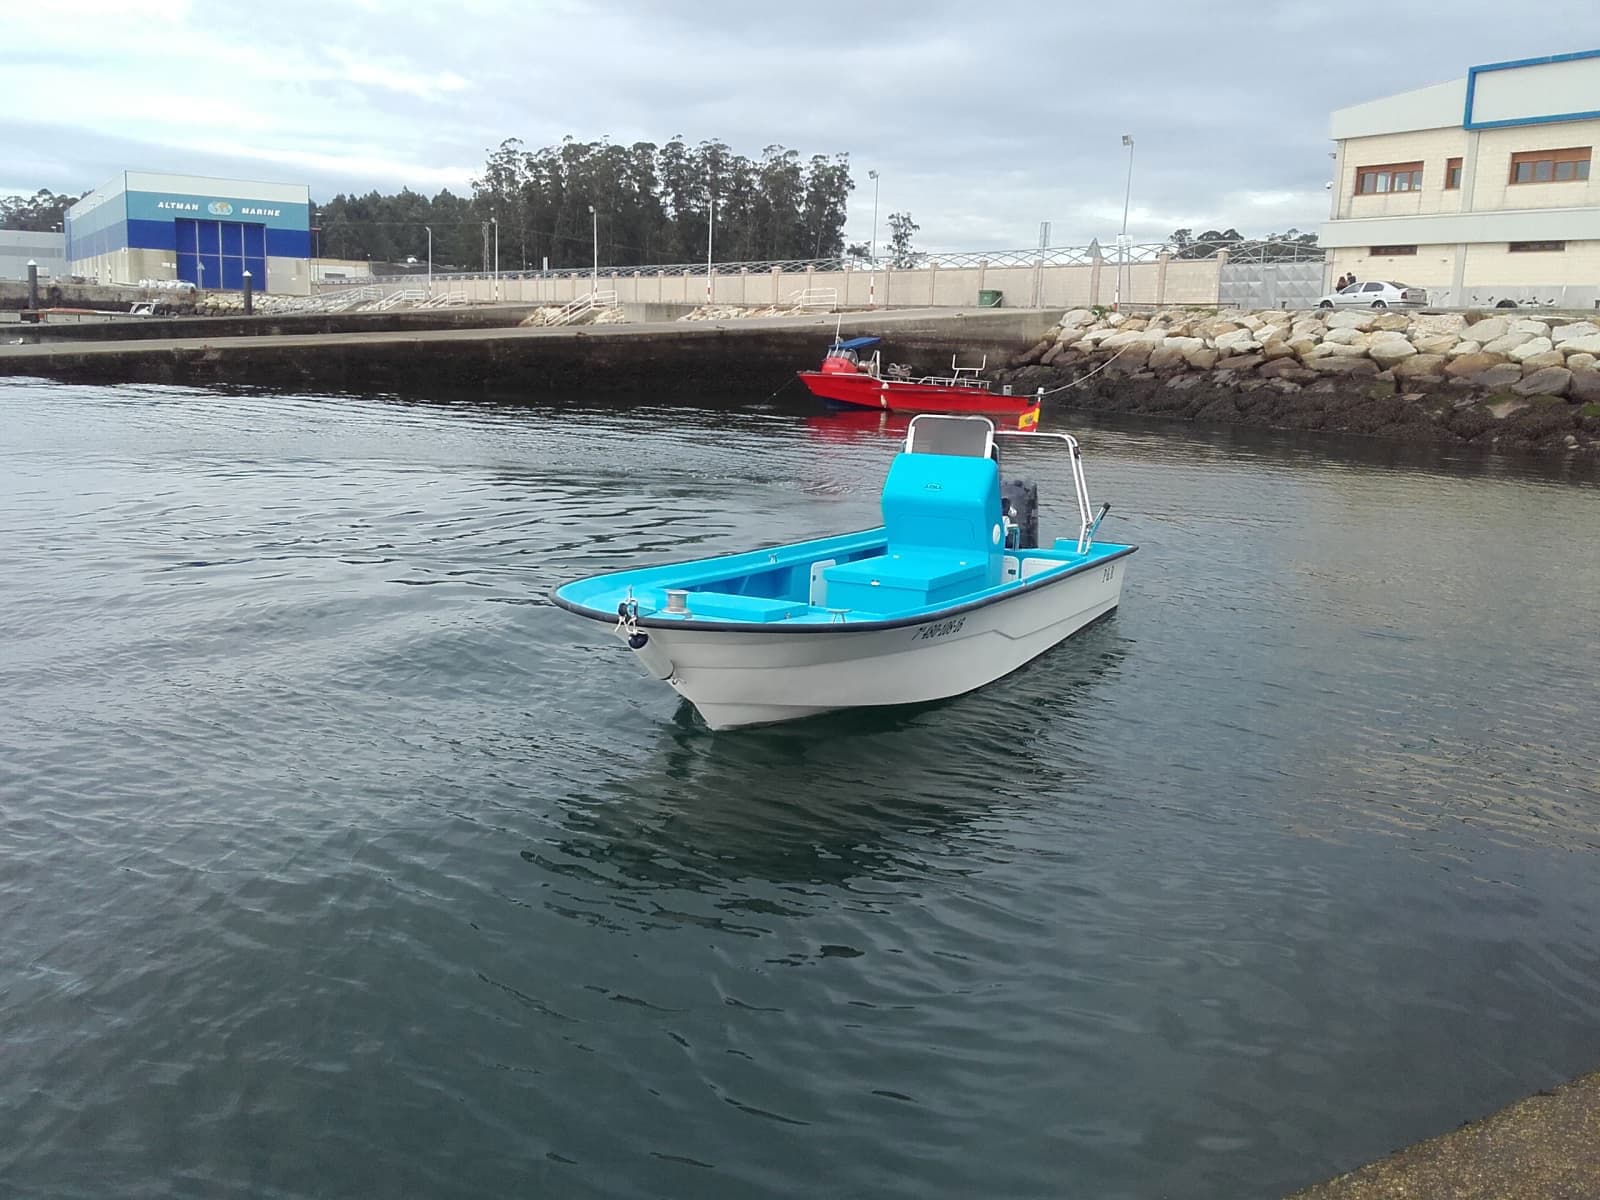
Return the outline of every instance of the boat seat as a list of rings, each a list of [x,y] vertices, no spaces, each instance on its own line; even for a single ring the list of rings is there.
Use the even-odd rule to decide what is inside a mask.
[[[884,613],[948,603],[987,586],[988,566],[986,557],[965,556],[955,553],[917,550],[890,553],[826,567],[823,574],[827,585],[826,606]]]
[[[707,591],[691,590],[687,597],[687,606],[693,618],[739,622],[766,623],[782,621],[808,612],[809,604],[803,600],[792,600]]]

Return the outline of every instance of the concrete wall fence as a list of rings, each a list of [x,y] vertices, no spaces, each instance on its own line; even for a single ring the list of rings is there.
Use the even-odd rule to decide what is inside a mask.
[[[1059,309],[1112,304],[1119,294],[1118,262],[1108,258],[1072,265],[923,267],[899,269],[829,271],[773,269],[769,271],[731,268],[713,273],[710,299],[705,273],[660,275],[638,271],[602,269],[596,284],[590,273],[485,276],[434,276],[432,287],[435,295],[459,293],[466,303],[564,304],[594,290],[615,291],[620,304],[713,304],[750,307],[789,306],[807,294],[816,306],[864,307],[868,305],[903,307],[977,307],[981,291],[999,291],[1003,307]],[[1181,260],[1162,255],[1154,261],[1122,265],[1121,302],[1136,305],[1217,305],[1226,255],[1200,260]],[[403,281],[381,280],[386,291],[425,289],[426,279],[413,275]],[[344,286],[330,280],[316,289],[323,295]]]

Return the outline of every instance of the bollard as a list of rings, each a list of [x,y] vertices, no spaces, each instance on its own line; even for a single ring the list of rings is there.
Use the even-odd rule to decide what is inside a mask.
[[[253,315],[253,293],[251,273],[247,270],[243,274],[242,288],[243,298],[243,311],[246,316]]]
[[[38,268],[37,263],[30,259],[27,265],[28,277],[28,308],[36,311],[39,307]]]

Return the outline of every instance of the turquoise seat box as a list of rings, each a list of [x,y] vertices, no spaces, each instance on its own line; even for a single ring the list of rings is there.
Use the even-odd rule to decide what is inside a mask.
[[[987,585],[988,565],[986,559],[974,560],[950,554],[891,553],[825,568],[827,607],[885,613],[948,603]]]

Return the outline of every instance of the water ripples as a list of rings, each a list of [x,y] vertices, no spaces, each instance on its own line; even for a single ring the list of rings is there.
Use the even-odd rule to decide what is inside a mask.
[[[1599,778],[1581,738],[1596,698],[1587,607],[1600,573],[1570,542],[1600,514],[1592,487],[1495,463],[1419,462],[1324,441],[1175,437],[1153,426],[1093,425],[1084,431],[1092,489],[1115,503],[1107,534],[1141,543],[1121,612],[995,686],[950,702],[714,736],[595,630],[548,605],[549,588],[582,573],[872,525],[888,440],[802,412],[415,404],[380,398],[67,387],[0,382],[0,891],[1,1178],[30,1196],[170,1191],[341,1194],[1233,1196],[1287,1191],[1597,1063]],[[1057,523],[1070,485],[1060,462],[1026,449],[1007,468],[1037,475]]]

